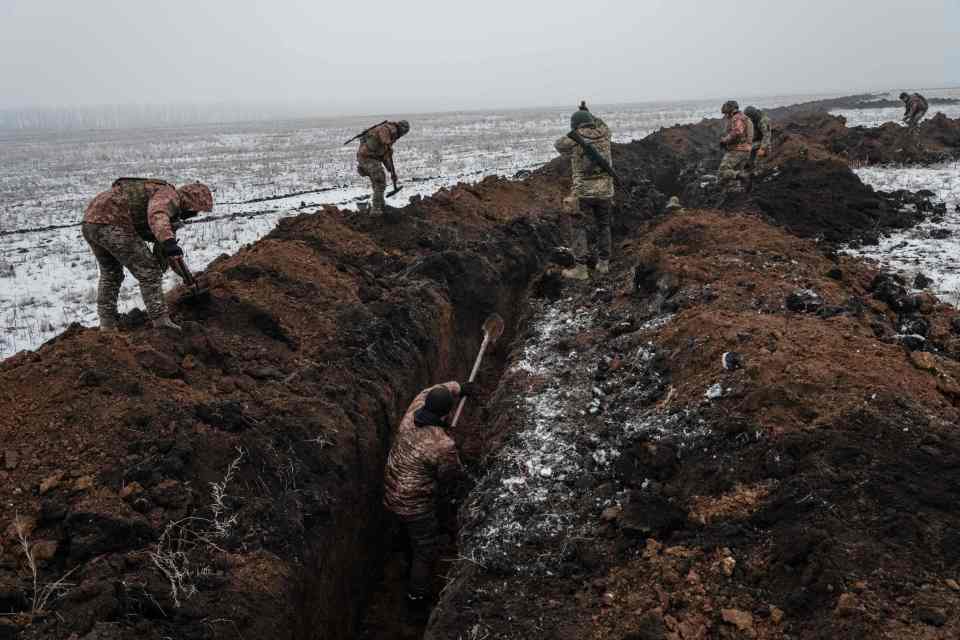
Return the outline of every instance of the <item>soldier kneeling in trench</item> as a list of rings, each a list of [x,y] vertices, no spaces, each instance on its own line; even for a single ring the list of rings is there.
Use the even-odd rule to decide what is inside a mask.
[[[446,431],[447,420],[460,398],[475,395],[474,383],[447,382],[424,390],[412,401],[399,425],[386,463],[384,505],[402,521],[412,546],[412,554],[407,595],[407,603],[413,611],[422,611],[428,608],[431,592],[433,566],[440,552],[439,535],[438,498],[440,487],[452,483],[463,471],[455,442]]]
[[[86,208],[81,230],[99,265],[97,308],[101,331],[116,331],[118,327],[118,298],[126,267],[138,281],[148,316],[155,328],[181,329],[170,320],[163,296],[162,285],[163,273],[168,263],[177,273],[185,273],[182,250],[177,242],[173,226],[188,218],[212,210],[213,200],[210,188],[199,182],[177,188],[161,180],[138,178],[120,178],[114,182],[110,190],[98,194]],[[156,243],[152,253],[146,242]],[[160,255],[167,264],[160,264]]]

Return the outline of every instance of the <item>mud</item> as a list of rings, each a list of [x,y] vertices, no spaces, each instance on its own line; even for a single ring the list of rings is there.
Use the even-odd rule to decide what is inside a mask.
[[[509,328],[481,373],[483,400],[469,409],[456,436],[479,488],[456,489],[464,507],[450,517],[449,578],[426,637],[681,637],[732,637],[750,624],[756,637],[893,634],[889,637],[953,637],[957,602],[947,577],[954,575],[956,462],[960,449],[950,428],[960,395],[955,311],[807,238],[847,239],[913,219],[891,217],[908,196],[882,196],[865,189],[814,132],[786,131],[776,167],[741,198],[723,198],[723,211],[693,209],[718,194],[694,188],[719,160],[714,123],[668,129],[613,151],[625,186],[618,192],[613,274],[589,284],[570,286],[550,266],[562,238],[561,199],[569,190],[569,169],[559,160],[518,182],[495,178],[447,189],[378,220],[334,209],[283,220],[269,236],[233,256],[220,257],[203,276],[210,298],[194,299],[176,290],[168,298],[183,335],[154,334],[140,311],[129,314],[119,335],[75,326],[37,351],[18,354],[0,364],[0,612],[0,637],[94,640],[112,638],[388,638],[421,636],[423,620],[407,624],[397,604],[403,581],[402,547],[380,506],[382,468],[393,427],[410,398],[428,383],[465,377],[480,341],[480,322],[497,310]],[[667,195],[690,192],[689,210],[665,218],[660,214]],[[36,586],[20,538],[38,565]]]

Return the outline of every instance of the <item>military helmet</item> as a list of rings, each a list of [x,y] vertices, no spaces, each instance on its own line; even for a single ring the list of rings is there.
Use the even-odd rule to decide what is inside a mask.
[[[438,417],[443,417],[450,413],[454,406],[454,399],[452,394],[446,386],[437,386],[430,390],[426,398],[424,408],[432,414]]]
[[[899,96],[900,101],[905,101],[909,98],[909,94],[906,92],[901,92]]]
[[[592,115],[586,107],[585,102],[582,102],[580,108],[571,115],[570,124],[571,129],[574,130],[582,126],[589,126],[595,124],[595,121]]]
[[[399,135],[402,136],[409,132],[410,128],[410,123],[406,120],[401,120],[396,123]]]
[[[212,211],[213,205],[213,197],[211,191],[208,186],[199,182],[185,185],[177,189],[177,192],[180,197],[181,204],[181,208],[187,211],[196,212],[208,212]]]
[[[753,106],[749,106],[744,110],[744,114],[753,120],[759,118],[761,114],[760,110]]]
[[[740,110],[738,102],[735,100],[728,100],[722,105],[721,112],[724,115],[731,115],[735,113]]]

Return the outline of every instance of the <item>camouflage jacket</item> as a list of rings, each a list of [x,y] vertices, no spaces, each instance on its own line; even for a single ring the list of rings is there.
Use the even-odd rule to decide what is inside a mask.
[[[375,159],[382,162],[387,160],[391,157],[393,144],[401,137],[397,127],[394,123],[387,122],[372,129],[365,135],[360,144],[357,153],[357,160]]]
[[[114,225],[135,230],[141,238],[149,242],[162,241],[175,237],[171,222],[180,216],[180,196],[172,185],[160,180],[121,178],[114,182],[110,190],[98,194],[86,208],[83,219],[86,223]]]
[[[905,104],[905,108],[904,119],[912,118],[919,114],[927,111],[929,107],[926,99],[920,93],[915,93],[910,95]]]
[[[385,469],[385,490],[383,503],[386,508],[397,515],[409,517],[429,513],[435,509],[435,496],[440,483],[456,475],[462,468],[455,443],[441,426],[416,426],[414,419],[415,413],[423,407],[431,387],[421,392],[412,402],[401,421],[394,438]],[[455,399],[459,399],[460,387],[457,382],[443,383],[453,394]]]
[[[757,148],[761,148],[769,152],[771,141],[771,126],[769,118],[765,112],[761,111],[759,117],[755,120],[751,119],[751,123],[754,125],[753,146]]]
[[[561,154],[571,156],[573,185],[573,194],[579,198],[592,198],[611,199],[614,195],[614,179],[593,162],[582,148],[566,135],[556,141],[555,148]],[[611,134],[607,125],[598,117],[594,116],[595,126],[583,126],[577,129],[578,133],[588,142],[613,166],[611,150]]]
[[[731,117],[726,119],[726,135],[721,139],[721,143],[726,147],[728,151],[734,151],[751,152],[754,136],[754,130],[752,121],[743,112],[738,111]]]

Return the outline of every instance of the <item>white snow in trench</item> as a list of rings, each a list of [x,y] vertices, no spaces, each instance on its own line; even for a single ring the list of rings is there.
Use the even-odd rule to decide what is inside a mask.
[[[956,209],[960,204],[960,162],[951,162],[927,167],[906,167],[882,166],[857,169],[856,172],[863,182],[878,190],[889,191],[904,189],[914,191],[925,189],[934,193],[934,201],[947,203],[947,211],[941,220],[928,219],[915,227],[882,236],[878,245],[849,249],[847,253],[877,261],[884,269],[902,273],[910,284],[917,273],[922,273],[933,280],[930,290],[946,302],[960,305],[960,213]]]
[[[594,381],[597,354],[572,346],[577,335],[593,330],[600,320],[596,309],[580,308],[574,298],[543,304],[532,321],[526,342],[519,347],[501,383],[514,390],[517,431],[485,466],[487,470],[464,507],[461,552],[463,558],[486,566],[497,565],[524,575],[555,575],[573,541],[595,537],[601,510],[625,499],[621,488],[594,494],[594,487],[607,483],[616,488],[613,468],[623,449],[637,438],[660,438],[668,435],[677,442],[692,444],[705,433],[702,424],[682,412],[667,415],[654,408],[639,410],[630,419],[618,419],[594,410],[607,402],[609,394]],[[653,345],[645,344],[626,359],[640,365],[653,358]],[[668,315],[648,323],[639,330],[651,332],[670,320]],[[627,385],[609,393],[630,394],[635,390]]]

